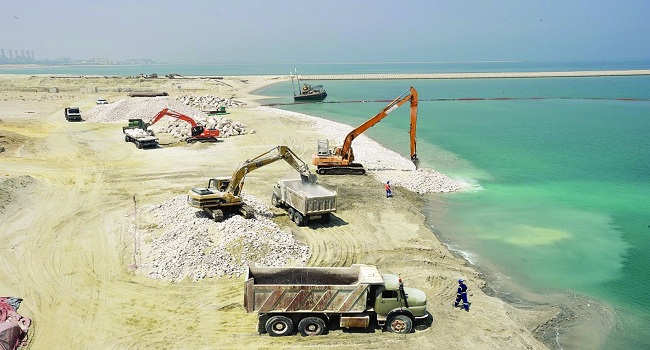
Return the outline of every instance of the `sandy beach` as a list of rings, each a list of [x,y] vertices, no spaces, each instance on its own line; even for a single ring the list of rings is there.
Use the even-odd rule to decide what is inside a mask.
[[[147,271],[147,245],[156,239],[154,230],[147,230],[146,224],[157,225],[147,209],[186,194],[191,187],[202,186],[214,175],[228,175],[244,160],[278,145],[287,145],[305,161],[311,160],[318,140],[343,134],[347,127],[319,119],[259,106],[253,91],[286,78],[280,76],[158,79],[131,79],[120,77],[67,77],[0,75],[0,200],[0,236],[3,243],[0,258],[0,296],[15,296],[25,299],[19,311],[33,320],[28,349],[218,349],[227,348],[276,349],[316,347],[331,349],[376,349],[396,347],[410,349],[553,349],[550,329],[557,326],[562,310],[554,306],[512,304],[494,296],[481,274],[446,248],[427,225],[421,209],[425,201],[418,188],[408,186],[413,180],[404,176],[394,189],[395,198],[385,198],[381,181],[398,176],[362,150],[379,146],[370,139],[355,144],[355,152],[369,168],[368,176],[319,176],[319,183],[338,191],[339,209],[333,224],[299,228],[280,212],[273,212],[271,222],[310,251],[305,266],[349,266],[356,263],[375,265],[383,272],[399,274],[408,286],[425,291],[428,299],[428,310],[434,318],[431,324],[405,336],[376,331],[333,331],[321,337],[292,336],[276,338],[258,334],[256,314],[247,314],[243,307],[244,276],[234,275],[176,281],[151,278]],[[64,107],[79,106],[83,115],[96,107],[95,99],[106,98],[111,104],[127,98],[127,91],[168,91],[170,99],[187,94],[218,96],[246,103],[228,110],[228,118],[247,125],[248,134],[225,138],[216,144],[165,143],[159,150],[140,150],[123,140],[121,128],[127,120],[71,123],[62,116]],[[245,192],[268,203],[273,182],[292,171],[286,164],[276,163],[249,174]],[[453,307],[457,278],[466,278],[472,305],[469,314]],[[399,172],[411,162],[400,159]]]

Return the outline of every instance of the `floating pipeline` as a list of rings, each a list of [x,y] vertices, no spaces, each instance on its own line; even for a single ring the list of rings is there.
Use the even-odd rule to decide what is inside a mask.
[[[499,101],[522,100],[593,100],[616,101],[649,102],[650,99],[640,98],[636,98],[616,97],[612,98],[600,97],[494,97],[490,98],[486,97],[463,97],[459,98],[443,98],[423,99],[419,99],[419,102],[428,101]],[[333,104],[340,103],[357,103],[380,102],[384,103],[389,102],[393,100],[386,100],[383,99],[379,100],[355,100],[333,101],[305,102],[275,103],[262,104],[262,106],[270,106],[297,105],[302,104],[325,103]]]

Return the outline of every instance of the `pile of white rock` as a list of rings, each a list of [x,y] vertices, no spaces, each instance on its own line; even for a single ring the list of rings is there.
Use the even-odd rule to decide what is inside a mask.
[[[217,110],[222,107],[228,108],[235,107],[239,107],[245,105],[245,103],[233,100],[211,95],[185,95],[177,98],[177,100],[187,105],[204,111]]]
[[[304,266],[310,257],[309,247],[299,243],[291,233],[283,231],[270,219],[273,215],[268,206],[254,196],[243,194],[244,201],[255,209],[255,218],[245,219],[239,215],[233,215],[222,222],[216,223],[201,211],[188,206],[184,195],[175,197],[162,203],[139,210],[138,215],[146,224],[141,223],[138,228],[139,236],[139,243],[146,255],[140,266],[151,278],[176,282],[189,278],[195,281],[199,279],[222,276],[240,276],[252,262],[257,266],[279,267],[286,266]]]
[[[355,138],[353,145],[355,162],[363,164],[369,175],[384,183],[389,180],[394,187],[398,186],[419,194],[430,193],[453,192],[469,188],[470,184],[462,183],[432,169],[418,169],[412,161],[395,152],[384,147],[380,144],[362,134]],[[281,110],[268,107],[255,107],[269,114],[284,115],[310,122],[319,130],[326,134],[332,139],[342,142],[348,133],[353,130],[351,126],[299,113]]]
[[[128,119],[141,119],[146,122],[151,120],[162,110],[166,108],[188,116],[208,129],[218,129],[221,138],[246,134],[247,127],[244,123],[237,122],[223,116],[209,116],[204,112],[173,98],[167,97],[155,97],[153,98],[135,98],[123,99],[107,104],[97,105],[87,112],[83,112],[84,119],[91,122],[109,122],[122,121],[126,123]],[[185,139],[191,135],[191,127],[189,123],[172,117],[166,116],[152,126],[152,130],[157,133],[168,133],[180,140]]]

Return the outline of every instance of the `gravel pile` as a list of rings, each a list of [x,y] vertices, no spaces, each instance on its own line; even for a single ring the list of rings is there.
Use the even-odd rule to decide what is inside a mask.
[[[214,110],[218,110],[220,107],[224,107],[228,108],[233,107],[239,107],[245,105],[245,103],[237,101],[210,95],[205,95],[201,96],[197,95],[185,95],[176,98],[181,102],[187,105],[198,109],[204,111]]]
[[[255,208],[256,213],[253,219],[245,219],[239,215],[232,216],[217,224],[201,211],[191,207],[186,204],[184,195],[178,196],[159,204],[140,210],[138,215],[148,222],[144,229],[140,226],[140,242],[147,254],[141,267],[151,278],[178,282],[188,277],[195,281],[200,279],[227,275],[239,277],[252,262],[257,266],[280,267],[288,265],[295,266],[304,266],[311,255],[309,247],[299,243],[291,233],[283,231],[270,219],[273,215],[268,206],[258,199],[250,195],[243,194],[244,201]]]
[[[375,141],[362,134],[355,138],[353,145],[355,161],[364,165],[369,174],[384,183],[390,180],[393,187],[398,186],[420,194],[431,193],[453,192],[468,188],[467,184],[456,181],[432,169],[417,169],[412,161],[391,150],[387,149]],[[342,142],[346,136],[353,128],[347,125],[299,113],[281,110],[268,107],[256,107],[268,114],[283,115],[301,119],[312,123],[325,134],[330,135],[330,147],[333,147],[332,141]],[[316,148],[316,142],[314,142],[314,151]]]
[[[105,105],[97,105],[90,110],[83,113],[84,119],[88,121],[101,123],[122,121],[126,124],[129,119],[141,119],[147,122],[157,115],[157,113],[166,108],[188,116],[208,129],[219,129],[221,138],[246,134],[246,125],[221,116],[209,116],[205,113],[178,100],[168,97],[155,97],[153,98],[136,98],[122,99]],[[155,132],[168,133],[180,140],[185,139],[191,135],[191,128],[190,123],[168,116],[163,118],[150,128]]]

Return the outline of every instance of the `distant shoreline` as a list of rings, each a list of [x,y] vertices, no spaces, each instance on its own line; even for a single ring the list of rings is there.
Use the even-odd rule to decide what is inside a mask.
[[[452,73],[401,73],[337,74],[300,75],[300,80],[393,80],[416,79],[490,79],[513,78],[559,78],[625,76],[646,76],[650,75],[650,70],[593,70],[589,71],[560,71],[548,72],[544,71],[532,72],[472,72],[460,73],[456,72]],[[255,77],[260,77],[276,79],[290,79],[291,75],[284,75],[270,74],[268,75],[260,74],[258,75],[222,75],[214,76],[210,75],[180,76],[173,79],[217,79],[230,78],[249,79]],[[87,74],[52,74],[42,73],[36,74],[6,73],[2,73],[2,66],[0,66],[0,75],[15,75],[44,76],[62,78],[87,78],[120,77],[115,75]],[[171,79],[164,76],[160,76],[156,78],[146,78],[149,79]]]

